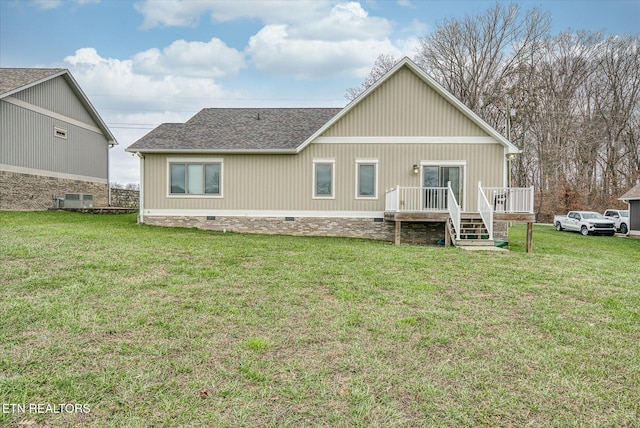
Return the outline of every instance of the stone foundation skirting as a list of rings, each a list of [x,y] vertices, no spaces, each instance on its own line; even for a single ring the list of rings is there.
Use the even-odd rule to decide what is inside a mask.
[[[393,242],[395,234],[395,223],[382,219],[358,218],[278,217],[263,217],[199,216],[195,217],[177,216],[144,216],[144,223],[150,225],[174,227],[192,227],[207,230],[242,233],[290,235],[301,236],[323,236],[356,238],[377,240]],[[402,244],[421,245],[437,245],[438,241],[445,237],[445,223],[418,223],[402,222],[401,240]]]
[[[139,207],[139,197],[140,193],[139,190],[125,189],[111,188],[111,206],[116,207],[130,208]]]
[[[54,207],[53,194],[63,198],[66,193],[80,193],[93,195],[94,206],[108,206],[108,184],[78,180],[67,179],[4,171],[0,171],[0,210],[46,210]]]

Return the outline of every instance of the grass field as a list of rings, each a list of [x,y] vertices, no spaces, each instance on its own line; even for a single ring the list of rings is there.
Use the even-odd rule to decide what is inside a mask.
[[[517,226],[510,230],[511,252],[465,252],[455,248],[393,246],[385,243],[346,239],[227,234],[136,225],[134,216],[97,216],[58,212],[0,213],[0,425],[41,426],[499,426],[640,426],[640,240],[559,233],[549,227],[535,226],[533,254],[524,253],[525,227]],[[80,404],[80,411],[72,411],[59,404]]]

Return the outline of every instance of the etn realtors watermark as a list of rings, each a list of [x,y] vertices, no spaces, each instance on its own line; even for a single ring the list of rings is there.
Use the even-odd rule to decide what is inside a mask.
[[[61,403],[57,404],[49,403],[2,403],[2,414],[67,414],[90,413],[91,409],[89,404],[71,403]]]

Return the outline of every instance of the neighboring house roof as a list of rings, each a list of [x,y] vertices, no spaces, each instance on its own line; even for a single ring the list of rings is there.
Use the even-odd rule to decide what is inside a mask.
[[[202,110],[184,124],[174,123],[162,124],[127,148],[131,152],[156,152],[178,151],[182,152],[215,151],[258,151],[263,152],[294,151],[304,141],[340,111],[340,108],[208,108]]]
[[[640,184],[638,184],[623,195],[618,199],[624,201],[635,200],[640,200]]]
[[[109,144],[118,144],[115,138],[87,97],[78,84],[67,69],[57,68],[0,68],[0,99],[8,97],[14,94],[44,82],[61,76],[65,79],[80,101],[89,113],[105,136],[109,140]]]
[[[130,152],[261,152],[274,152],[297,153],[301,151],[357,106],[371,93],[382,85],[403,67],[407,67],[426,84],[506,149],[506,153],[521,153],[519,149],[467,107],[409,59],[405,57],[381,78],[342,109],[204,109],[184,124],[162,124],[126,149]],[[257,120],[257,115],[262,112],[261,120]]]

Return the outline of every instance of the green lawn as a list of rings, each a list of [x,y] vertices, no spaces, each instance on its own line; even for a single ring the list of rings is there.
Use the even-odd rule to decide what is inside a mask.
[[[534,227],[534,253],[524,253],[525,226],[511,228],[511,252],[463,252],[456,248],[412,247],[363,240],[227,234],[136,225],[134,215],[99,216],[57,212],[16,213],[0,212],[0,405],[0,425],[57,426],[513,426],[640,426],[640,240],[559,233],[547,226]],[[44,411],[46,405],[78,404],[89,412],[53,413]],[[29,411],[28,404],[43,404],[43,412]],[[26,412],[16,411],[10,404],[25,404]]]

